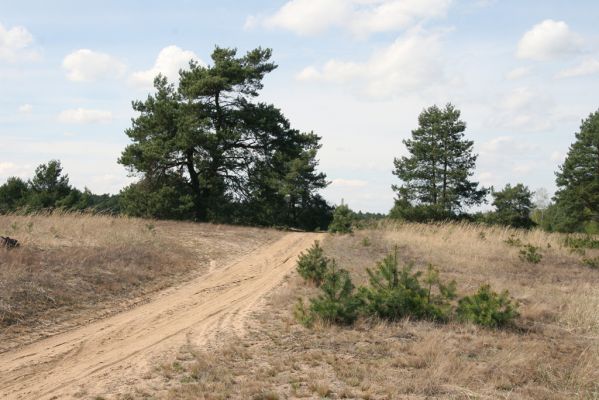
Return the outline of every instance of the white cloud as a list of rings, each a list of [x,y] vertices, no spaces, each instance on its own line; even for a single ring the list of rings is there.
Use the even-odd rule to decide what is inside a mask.
[[[193,52],[188,50],[184,50],[176,46],[172,45],[162,49],[158,55],[153,67],[148,70],[135,72],[131,75],[130,82],[136,86],[143,88],[151,88],[156,75],[161,74],[168,78],[169,82],[174,82],[178,81],[178,76],[179,70],[188,67],[190,61],[193,60],[203,65],[203,61]]]
[[[14,176],[23,178],[29,175],[31,171],[31,165],[18,165],[12,162],[8,162],[4,161],[5,162],[0,162],[0,185],[3,180]]]
[[[29,114],[32,112],[33,108],[33,106],[29,104],[24,104],[20,106],[19,105],[18,112],[24,114]]]
[[[389,32],[405,29],[416,25],[426,19],[437,18],[445,16],[452,0],[304,0],[290,0],[272,15],[263,17],[257,16],[250,16],[246,19],[245,28],[252,28],[260,25],[269,28],[277,28],[289,30],[299,35],[315,35],[334,27],[346,29],[357,36],[365,36],[379,32]]]
[[[579,35],[571,31],[565,22],[548,19],[536,25],[530,30],[525,33],[518,43],[517,56],[523,59],[529,59],[539,61],[551,60],[566,55],[577,53],[581,51],[582,39]]]
[[[66,71],[68,80],[79,82],[89,82],[114,78],[119,78],[123,76],[127,67],[116,58],[107,54],[86,49],[79,49],[67,55],[63,60],[62,65]]]
[[[532,132],[545,131],[551,129],[560,117],[555,111],[555,105],[550,96],[545,93],[540,92],[527,87],[520,87],[512,89],[498,102],[498,106],[489,111],[492,113],[491,120],[492,125],[503,128]]]
[[[515,80],[520,79],[527,76],[531,74],[533,68],[529,67],[519,67],[509,71],[506,77],[509,80]]]
[[[13,163],[9,162],[0,162],[0,175],[3,175],[15,169],[16,167],[17,166]]]
[[[577,66],[567,69],[561,71],[557,74],[557,78],[565,78],[585,76],[599,73],[599,59],[587,59]]]
[[[58,121],[62,123],[73,124],[100,123],[106,123],[112,121],[112,113],[109,111],[90,109],[76,108],[78,109],[71,109],[62,111],[58,116]]]
[[[511,136],[499,136],[488,141],[482,144],[480,148],[481,150],[481,154],[488,155],[493,155],[509,153],[523,153],[538,150],[538,146],[532,144],[524,141],[521,139],[517,139]]]
[[[357,188],[364,187],[368,185],[368,182],[363,180],[349,179],[334,179],[330,182],[332,186],[341,187],[346,187]]]
[[[39,56],[36,51],[35,51],[30,48],[34,40],[30,32],[25,28],[20,26],[16,26],[9,29],[0,24],[0,61],[16,62],[22,60],[36,60]]]
[[[487,187],[497,185],[498,179],[496,175],[490,172],[486,171],[482,171],[476,175],[476,180],[479,181],[481,185]]]
[[[359,86],[361,90],[371,97],[388,97],[401,91],[419,89],[437,83],[445,78],[440,55],[440,34],[426,34],[416,31],[412,31],[399,38],[388,47],[374,53],[367,62],[353,62],[334,60],[327,61],[321,68],[310,66],[301,71],[295,78],[306,81],[319,81],[337,83],[353,83]]]

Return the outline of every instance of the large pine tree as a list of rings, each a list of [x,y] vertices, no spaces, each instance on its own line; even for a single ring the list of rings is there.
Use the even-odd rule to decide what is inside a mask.
[[[263,86],[262,81],[265,75],[275,69],[276,65],[270,61],[272,50],[258,48],[238,57],[235,49],[216,48],[212,53],[212,65],[206,66],[191,62],[189,70],[181,71],[178,88],[168,83],[164,77],[158,76],[155,81],[156,92],[145,100],[133,102],[133,109],[140,113],[126,133],[132,142],[124,151],[119,161],[135,173],[141,174],[142,180],[124,191],[123,195],[126,211],[157,216],[271,224],[299,225],[300,218],[315,208],[330,212],[316,191],[327,186],[325,175],[317,171],[316,153],[320,147],[320,138],[312,133],[304,133],[291,128],[289,122],[278,108],[255,100]]]
[[[561,217],[556,229],[569,231],[581,229],[584,224],[593,221],[599,224],[599,109],[582,122],[579,132],[575,134],[576,141],[571,145],[565,161],[556,173],[556,182],[558,189],[555,197],[556,205],[561,211]]]
[[[483,203],[487,190],[478,188],[478,183],[471,180],[477,157],[473,152],[473,141],[464,139],[465,124],[460,118],[460,111],[451,104],[448,104],[442,109],[435,105],[424,110],[419,116],[419,127],[412,131],[412,138],[403,141],[410,155],[394,159],[395,169],[393,173],[403,182],[400,186],[394,184],[393,188],[398,194],[398,203],[407,206],[424,206],[434,210],[436,215],[450,216],[460,212],[465,207]]]

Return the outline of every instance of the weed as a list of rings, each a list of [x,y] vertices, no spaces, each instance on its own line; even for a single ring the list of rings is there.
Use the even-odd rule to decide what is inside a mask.
[[[369,247],[371,244],[371,239],[370,241],[369,237],[364,237],[362,240],[362,245],[365,247]]]

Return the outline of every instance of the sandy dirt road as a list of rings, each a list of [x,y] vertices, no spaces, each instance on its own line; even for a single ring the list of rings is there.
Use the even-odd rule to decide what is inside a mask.
[[[0,399],[42,399],[85,398],[101,395],[105,396],[129,390],[134,387],[144,373],[161,362],[170,360],[184,344],[203,346],[223,335],[235,334],[241,336],[244,330],[244,321],[249,313],[259,307],[262,298],[279,284],[287,274],[293,270],[298,254],[320,238],[319,234],[301,233],[289,233],[276,241],[261,247],[233,262],[210,272],[178,287],[159,294],[150,302],[128,311],[31,344],[21,348],[0,354]]]

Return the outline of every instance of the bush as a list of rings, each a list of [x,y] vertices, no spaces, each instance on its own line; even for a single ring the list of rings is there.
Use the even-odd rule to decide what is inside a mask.
[[[325,322],[345,325],[352,324],[357,318],[361,305],[361,301],[354,293],[354,287],[349,274],[345,269],[337,269],[333,263],[325,275],[321,287],[322,294],[310,300],[310,305],[307,311],[301,299],[296,307],[295,314],[297,319],[306,326],[311,326],[315,319],[319,319]]]
[[[513,233],[509,238],[504,241],[508,246],[517,247],[521,247],[523,244],[519,238],[517,238]]]
[[[511,323],[519,315],[517,311],[517,306],[510,298],[507,290],[500,294],[492,291],[489,285],[483,285],[478,289],[477,293],[471,296],[467,296],[459,300],[457,311],[458,320],[472,322],[487,327],[502,327]]]
[[[530,244],[526,244],[520,249],[519,256],[522,261],[525,261],[530,263],[537,264],[542,260],[542,255],[539,251],[541,248]]]
[[[412,317],[418,319],[447,320],[451,312],[450,300],[455,297],[455,281],[446,285],[442,284],[437,271],[430,265],[424,279],[426,286],[420,284],[421,272],[413,273],[411,265],[406,265],[399,271],[396,254],[388,256],[378,263],[376,271],[367,270],[369,276],[370,287],[360,289],[360,295],[364,302],[364,310],[366,314],[375,315],[381,318],[394,321],[407,317]]]
[[[333,214],[333,219],[329,227],[329,231],[333,233],[353,233],[353,225],[356,219],[355,213],[345,204],[340,204],[342,205],[336,207]]]
[[[324,256],[323,250],[318,241],[315,241],[312,247],[305,253],[302,252],[299,256],[296,269],[301,277],[307,281],[311,282],[317,286],[320,286],[329,267],[329,264],[335,262]]]
[[[564,241],[565,246],[571,249],[599,249],[599,240],[595,239],[589,235],[582,236],[578,236],[568,235]]]

